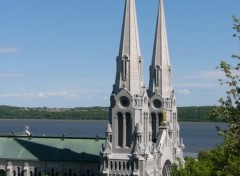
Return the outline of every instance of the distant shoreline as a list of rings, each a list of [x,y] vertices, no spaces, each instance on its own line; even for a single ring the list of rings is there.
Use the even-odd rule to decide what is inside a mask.
[[[65,108],[51,108],[43,107],[36,108],[20,107],[4,106],[0,106],[0,119],[12,120],[17,119],[25,119],[48,120],[108,120],[109,108],[107,107],[87,107]],[[212,118],[210,115],[212,111],[216,107],[212,106],[193,106],[191,107],[178,107],[178,121],[181,122],[225,122],[223,118]]]
[[[91,122],[98,121],[104,121],[108,122],[108,120],[104,119],[98,119],[100,120],[96,119],[28,119],[24,118],[26,119],[0,119],[0,121],[29,121],[27,120],[32,121],[67,121],[65,122],[70,121],[68,122],[75,121],[93,121]],[[215,121],[178,121],[178,122],[183,124],[192,123],[197,123],[206,124],[217,123],[224,124],[227,122]]]

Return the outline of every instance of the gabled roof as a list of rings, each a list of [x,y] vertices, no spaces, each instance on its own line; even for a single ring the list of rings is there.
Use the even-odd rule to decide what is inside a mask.
[[[0,159],[23,160],[51,161],[77,162],[81,162],[98,163],[99,159],[100,152],[102,145],[105,141],[105,139],[76,138],[67,138],[45,137],[33,137],[5,136],[0,136]]]

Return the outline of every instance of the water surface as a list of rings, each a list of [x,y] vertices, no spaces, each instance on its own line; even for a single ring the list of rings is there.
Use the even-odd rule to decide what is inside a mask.
[[[98,136],[103,137],[105,136],[105,130],[107,121],[103,120],[33,120],[26,119],[22,120],[0,120],[0,134],[9,134],[12,132],[16,133],[19,132],[23,132],[26,125],[28,125],[30,129],[29,130],[33,136],[61,136],[64,134],[70,137],[94,137]],[[180,137],[183,138],[184,143],[185,147],[184,152],[185,156],[196,156],[199,151],[204,151],[212,148],[223,140],[222,137],[217,136],[216,125],[222,128],[226,128],[227,125],[224,123],[213,123],[191,122],[180,122]]]

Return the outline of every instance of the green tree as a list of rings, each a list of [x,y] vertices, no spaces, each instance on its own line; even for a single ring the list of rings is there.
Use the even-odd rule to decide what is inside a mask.
[[[186,163],[185,168],[181,166],[179,167],[174,166],[172,172],[172,176],[179,176],[183,175],[188,176],[198,176],[202,175],[207,176],[236,176],[240,175],[240,71],[240,55],[231,55],[233,60],[229,62],[221,61],[218,68],[225,74],[225,78],[220,79],[220,84],[228,87],[225,97],[219,98],[220,106],[215,108],[212,113],[212,117],[224,117],[228,124],[228,128],[224,131],[218,128],[218,134],[224,137],[224,142],[215,148],[209,151],[199,153],[198,160],[190,159],[186,159]],[[240,20],[234,16],[233,19],[234,24],[233,29],[237,32],[232,36],[240,40]]]
[[[219,134],[225,137],[224,145],[225,165],[223,168],[223,175],[239,175],[240,171],[240,113],[240,71],[240,55],[232,55],[233,60],[230,65],[230,63],[223,61],[222,60],[219,67],[225,75],[225,79],[220,79],[220,84],[228,86],[229,89],[226,92],[226,97],[219,100],[220,106],[214,110],[213,115],[218,117],[223,116],[225,117],[228,124],[228,128],[225,132],[219,129]],[[233,18],[234,24],[233,29],[237,32],[233,36],[239,40],[240,40],[240,23],[239,19],[234,16]]]

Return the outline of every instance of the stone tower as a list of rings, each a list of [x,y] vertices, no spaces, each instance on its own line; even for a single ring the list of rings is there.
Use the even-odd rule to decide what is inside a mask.
[[[160,0],[153,57],[153,61],[150,70],[150,85],[147,92],[143,80],[143,59],[141,56],[137,22],[135,0],[125,0],[125,7],[119,53],[116,59],[117,70],[111,98],[111,103],[109,112],[109,121],[106,132],[106,142],[101,152],[102,167],[101,170],[102,175],[137,175],[141,176],[150,175],[164,175],[169,174],[170,170],[171,164],[175,162],[175,157],[182,157],[181,153],[180,144],[178,137],[179,133],[179,127],[177,122],[177,118],[174,92],[171,85],[171,69],[168,54],[166,33],[162,1]]]
[[[152,127],[152,137],[157,149],[159,152],[159,154],[155,156],[161,161],[155,166],[156,172],[162,173],[162,175],[168,175],[170,168],[170,164],[177,163],[176,157],[184,164],[183,155],[183,144],[179,137],[180,128],[177,119],[177,113],[176,100],[175,93],[172,86],[171,73],[172,69],[170,63],[168,48],[167,36],[165,18],[163,0],[159,0],[159,3],[157,19],[155,36],[153,52],[152,59],[152,63],[150,67],[150,79],[148,91],[149,99],[149,105],[150,123]]]

